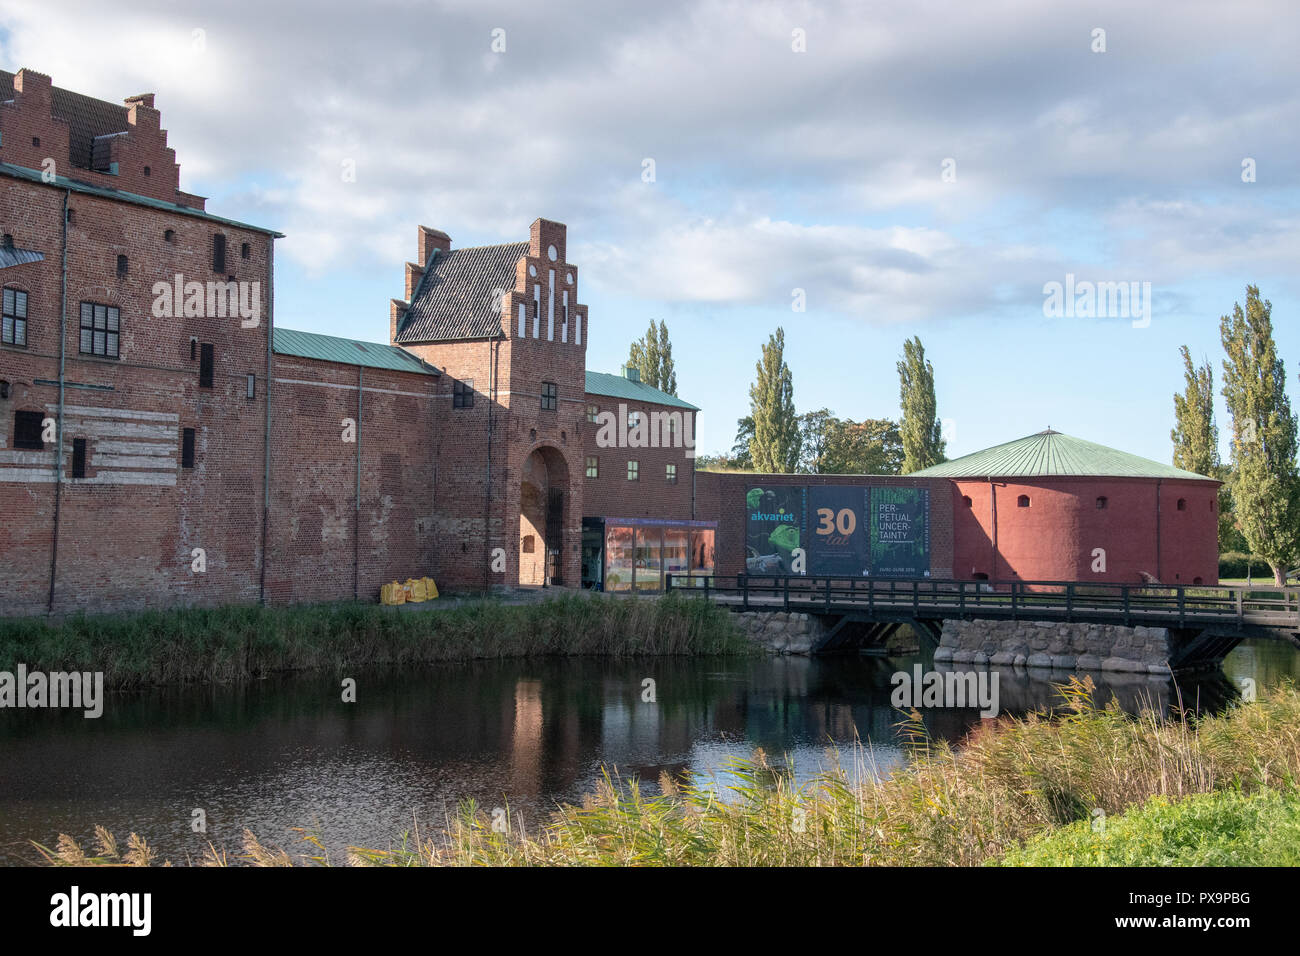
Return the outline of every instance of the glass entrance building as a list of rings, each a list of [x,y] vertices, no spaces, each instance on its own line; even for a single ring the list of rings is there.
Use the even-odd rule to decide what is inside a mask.
[[[682,575],[674,580],[674,587],[701,586],[714,572],[717,521],[606,517],[583,519],[582,587],[611,592],[634,593],[661,592],[664,588],[664,574]]]

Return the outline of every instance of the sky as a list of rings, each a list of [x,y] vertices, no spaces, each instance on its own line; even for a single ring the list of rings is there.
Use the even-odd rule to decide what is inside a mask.
[[[287,327],[383,342],[420,223],[450,233],[454,246],[521,241],[536,217],[563,221],[589,316],[588,368],[614,372],[652,319],[669,326],[681,397],[701,407],[696,440],[702,454],[729,449],[767,336],[783,326],[797,410],[827,409],[852,420],[899,416],[897,364],[905,338],[920,336],[932,364],[950,458],[1049,428],[1165,462],[1172,458],[1173,394],[1183,387],[1180,344],[1222,378],[1219,321],[1254,283],[1272,303],[1275,333],[1294,397],[1299,366],[1300,62],[1300,6],[1292,2],[845,2],[412,2],[322,3],[6,0],[0,15],[0,67],[50,73],[56,85],[112,101],[152,91],[181,166],[181,188],[207,197],[211,213],[277,229],[275,323]],[[1150,288],[1150,317],[1049,314],[1045,289],[1070,277]],[[1229,420],[1220,397],[1218,422],[1226,459]]]

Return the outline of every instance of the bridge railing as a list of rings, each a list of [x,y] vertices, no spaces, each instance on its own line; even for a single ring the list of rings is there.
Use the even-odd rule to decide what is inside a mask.
[[[1300,627],[1300,589],[1292,587],[1195,586],[1045,581],[986,582],[943,579],[872,579],[830,576],[740,574],[732,576],[715,575],[700,586],[696,575],[666,573],[665,590],[681,589],[681,582],[688,580],[706,596],[739,603],[742,608],[828,610],[833,608],[907,610],[920,614],[966,614],[1027,619],[1038,613],[1070,621],[1077,616],[1113,618],[1118,623],[1133,624],[1156,620],[1170,626],[1192,626],[1202,623],[1236,622]]]

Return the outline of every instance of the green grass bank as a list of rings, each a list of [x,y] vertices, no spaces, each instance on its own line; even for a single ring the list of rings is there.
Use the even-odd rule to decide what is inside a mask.
[[[494,599],[473,600],[452,606],[410,610],[355,603],[315,606],[190,609],[60,619],[0,619],[0,670],[13,671],[20,662],[30,671],[103,671],[106,686],[118,689],[165,684],[236,682],[261,678],[277,672],[552,655],[738,655],[756,653],[727,611],[697,598],[675,595],[634,599],[574,594],[528,604],[510,604]]]

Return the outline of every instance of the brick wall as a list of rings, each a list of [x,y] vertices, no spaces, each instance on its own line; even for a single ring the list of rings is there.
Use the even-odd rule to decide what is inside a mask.
[[[654,415],[674,415],[681,423],[676,447],[666,440],[660,427],[659,447],[600,447],[597,424],[586,423],[583,459],[579,464],[585,477],[585,460],[587,456],[597,458],[597,478],[585,478],[584,498],[587,517],[642,517],[680,519],[693,519],[694,463],[684,445],[685,437],[694,435],[691,419],[696,413],[679,407],[629,401],[613,397],[587,394],[584,401],[596,407],[597,413],[612,412],[617,418],[623,405],[628,416],[637,410],[648,424],[659,420]],[[637,480],[628,480],[628,461],[637,461]],[[676,482],[667,479],[667,466],[671,464],[676,467]]]

